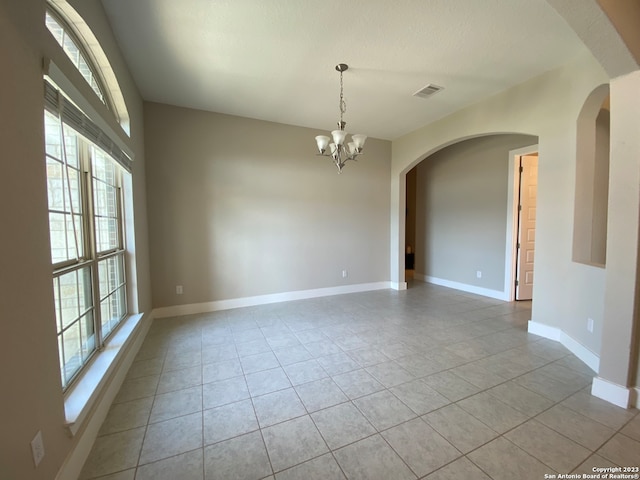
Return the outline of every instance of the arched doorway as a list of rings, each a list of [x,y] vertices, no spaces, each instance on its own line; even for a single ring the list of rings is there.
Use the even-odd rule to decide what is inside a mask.
[[[418,281],[423,281],[508,301],[510,292],[512,247],[511,238],[513,225],[510,219],[513,214],[511,203],[513,184],[510,152],[523,147],[537,144],[537,136],[498,133],[453,141],[417,161],[404,173],[404,237],[400,253],[404,261],[406,282],[413,276]]]

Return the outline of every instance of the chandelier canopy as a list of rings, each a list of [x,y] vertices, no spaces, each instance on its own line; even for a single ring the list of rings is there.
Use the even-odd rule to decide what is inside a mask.
[[[346,122],[343,121],[343,116],[346,112],[346,104],[343,93],[343,73],[348,69],[348,65],[344,64],[338,64],[335,68],[340,74],[340,92],[339,103],[340,119],[338,123],[339,129],[331,132],[331,138],[327,136],[321,135],[315,137],[320,156],[332,157],[334,163],[338,169],[338,173],[341,173],[346,162],[350,160],[356,160],[357,156],[363,153],[363,149],[367,136],[360,134],[355,134],[351,136],[351,142],[345,142],[348,134],[345,130]]]

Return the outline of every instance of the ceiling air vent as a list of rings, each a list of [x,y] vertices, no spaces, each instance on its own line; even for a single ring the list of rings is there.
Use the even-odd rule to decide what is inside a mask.
[[[413,96],[424,98],[427,98],[433,95],[442,90],[443,90],[444,87],[438,86],[433,84],[429,84],[414,93]]]

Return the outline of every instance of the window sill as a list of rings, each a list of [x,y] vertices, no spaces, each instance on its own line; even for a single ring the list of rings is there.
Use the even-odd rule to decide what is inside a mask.
[[[108,342],[103,350],[97,354],[91,365],[85,371],[82,376],[65,395],[65,426],[71,436],[75,435],[84,423],[96,402],[103,393],[106,386],[110,381],[113,373],[124,354],[126,349],[133,341],[136,336],[135,332],[142,322],[144,314],[135,314],[126,318],[118,330]]]

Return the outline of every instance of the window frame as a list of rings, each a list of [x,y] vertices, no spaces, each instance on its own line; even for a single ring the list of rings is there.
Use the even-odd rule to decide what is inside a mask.
[[[67,169],[76,167],[69,166],[65,142],[72,136],[76,144],[77,170],[80,177],[78,194],[81,206],[79,226],[82,234],[82,254],[76,250],[76,257],[53,263],[52,253],[52,271],[56,317],[56,326],[63,393],[70,389],[96,356],[103,349],[106,342],[118,329],[129,314],[127,293],[128,281],[128,272],[126,258],[126,247],[123,176],[126,170],[110,155],[65,122],[61,115],[55,116],[53,112],[44,109],[45,131],[50,128],[57,129],[59,134],[60,149],[58,158],[45,147],[45,162],[52,159],[60,163],[63,171],[62,180],[62,198],[71,197]],[[116,220],[116,246],[103,251],[98,251],[97,236],[96,207],[97,200],[95,183],[105,181],[94,174],[97,154],[104,156],[114,171],[113,181],[109,186],[114,189],[115,205],[115,217],[110,217]],[[60,292],[62,276],[87,269],[88,273],[89,290],[79,288],[80,282],[76,282],[77,314],[73,320],[65,325],[63,307],[63,297]],[[64,334],[72,328],[82,329],[87,316],[91,316],[92,332],[84,337],[79,329],[79,366],[68,376]],[[121,278],[113,289],[109,289],[105,295],[101,295],[101,283],[100,264],[114,258],[120,264],[115,278]],[[113,301],[114,297],[119,303],[119,314],[116,320],[103,318],[102,309],[104,301]],[[91,300],[91,305],[82,311],[80,307],[82,297],[88,295]],[[85,347],[91,340],[93,344],[88,355],[84,355]],[[46,120],[47,115],[56,120],[55,124],[49,125]],[[47,190],[49,195],[50,185],[47,181]],[[104,328],[106,322],[109,326],[108,330]],[[108,277],[105,282],[110,285]],[[50,204],[47,210],[52,211]]]

